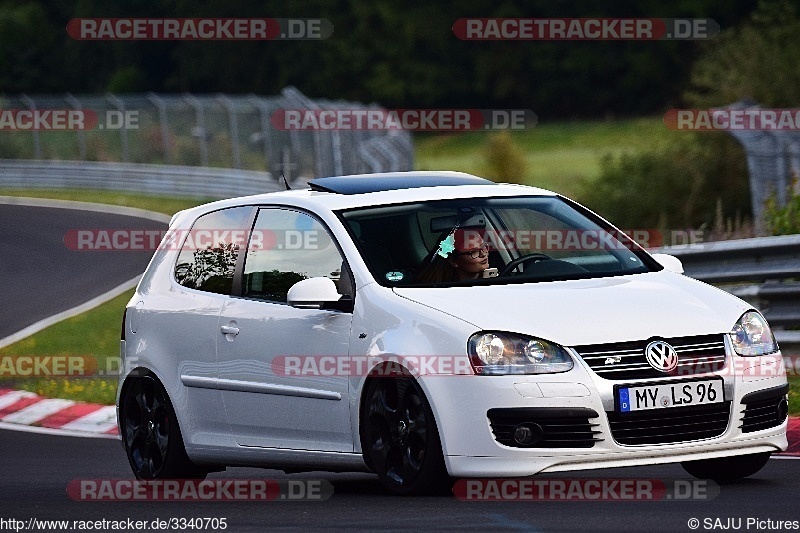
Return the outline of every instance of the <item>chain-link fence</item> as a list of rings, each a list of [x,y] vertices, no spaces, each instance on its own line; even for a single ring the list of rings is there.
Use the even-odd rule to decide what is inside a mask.
[[[756,235],[765,235],[764,211],[768,200],[772,199],[777,207],[785,207],[792,192],[792,186],[796,187],[800,174],[800,130],[764,130],[730,129],[729,133],[743,145],[747,159],[751,200]],[[742,102],[732,105],[728,109],[738,110],[743,109],[757,111],[761,107]]]
[[[275,176],[285,175],[288,180],[369,172],[409,170],[413,169],[413,147],[410,132],[394,129],[310,129],[274,127],[275,116],[286,110],[368,110],[381,108],[348,102],[309,99],[293,87],[286,87],[279,96],[163,94],[91,95],[19,95],[0,98],[0,110],[11,110],[19,117],[22,111],[24,120],[3,114],[6,123],[0,123],[0,158],[17,159],[100,161],[163,164],[230,168],[271,172]],[[83,124],[69,124],[73,111]]]

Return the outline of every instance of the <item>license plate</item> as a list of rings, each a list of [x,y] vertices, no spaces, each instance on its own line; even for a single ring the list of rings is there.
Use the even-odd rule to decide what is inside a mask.
[[[677,383],[667,383],[630,387],[622,387],[618,389],[618,404],[620,412],[627,412],[676,407],[704,405],[723,402],[723,380],[705,380]]]

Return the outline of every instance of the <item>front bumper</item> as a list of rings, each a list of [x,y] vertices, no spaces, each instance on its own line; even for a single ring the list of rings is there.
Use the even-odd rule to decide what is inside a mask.
[[[575,367],[568,372],[559,374],[515,376],[431,376],[420,380],[431,402],[438,425],[448,472],[455,477],[507,477],[530,476],[538,473],[668,463],[785,450],[788,446],[786,435],[787,419],[770,412],[772,418],[760,423],[753,423],[755,410],[778,405],[778,396],[787,383],[781,352],[757,358],[742,358],[728,352],[726,367],[718,372],[688,376],[684,379],[722,379],[727,410],[717,430],[712,431],[713,436],[650,444],[621,444],[619,429],[612,429],[612,421],[616,419],[615,385],[642,384],[641,380],[631,382],[601,379],[577,355]],[[578,426],[584,434],[578,445],[542,444],[529,447],[517,447],[499,442],[490,420],[489,411],[502,412],[510,409],[535,412],[595,413],[588,418],[589,433],[586,426]],[[650,383],[675,381],[675,377],[644,380]],[[689,406],[654,410],[661,412],[695,408]],[[697,421],[701,427],[705,425],[702,415]],[[716,407],[716,417],[720,416],[721,405]]]

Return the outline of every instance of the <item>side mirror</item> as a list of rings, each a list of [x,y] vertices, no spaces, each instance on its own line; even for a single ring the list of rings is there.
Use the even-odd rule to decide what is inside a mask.
[[[334,281],[325,277],[316,277],[302,280],[292,285],[287,294],[287,302],[294,307],[306,309],[319,309],[326,307],[340,309],[340,299],[343,297],[337,291]]]
[[[665,268],[670,271],[680,274],[684,274],[684,269],[681,261],[676,257],[672,255],[668,254],[660,253],[656,253],[651,256],[660,264]]]

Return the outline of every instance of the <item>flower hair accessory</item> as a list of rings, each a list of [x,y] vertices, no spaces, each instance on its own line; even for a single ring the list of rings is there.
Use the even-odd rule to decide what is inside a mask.
[[[446,259],[455,249],[455,239],[454,234],[452,231],[446,238],[441,241],[437,250],[436,254]]]

